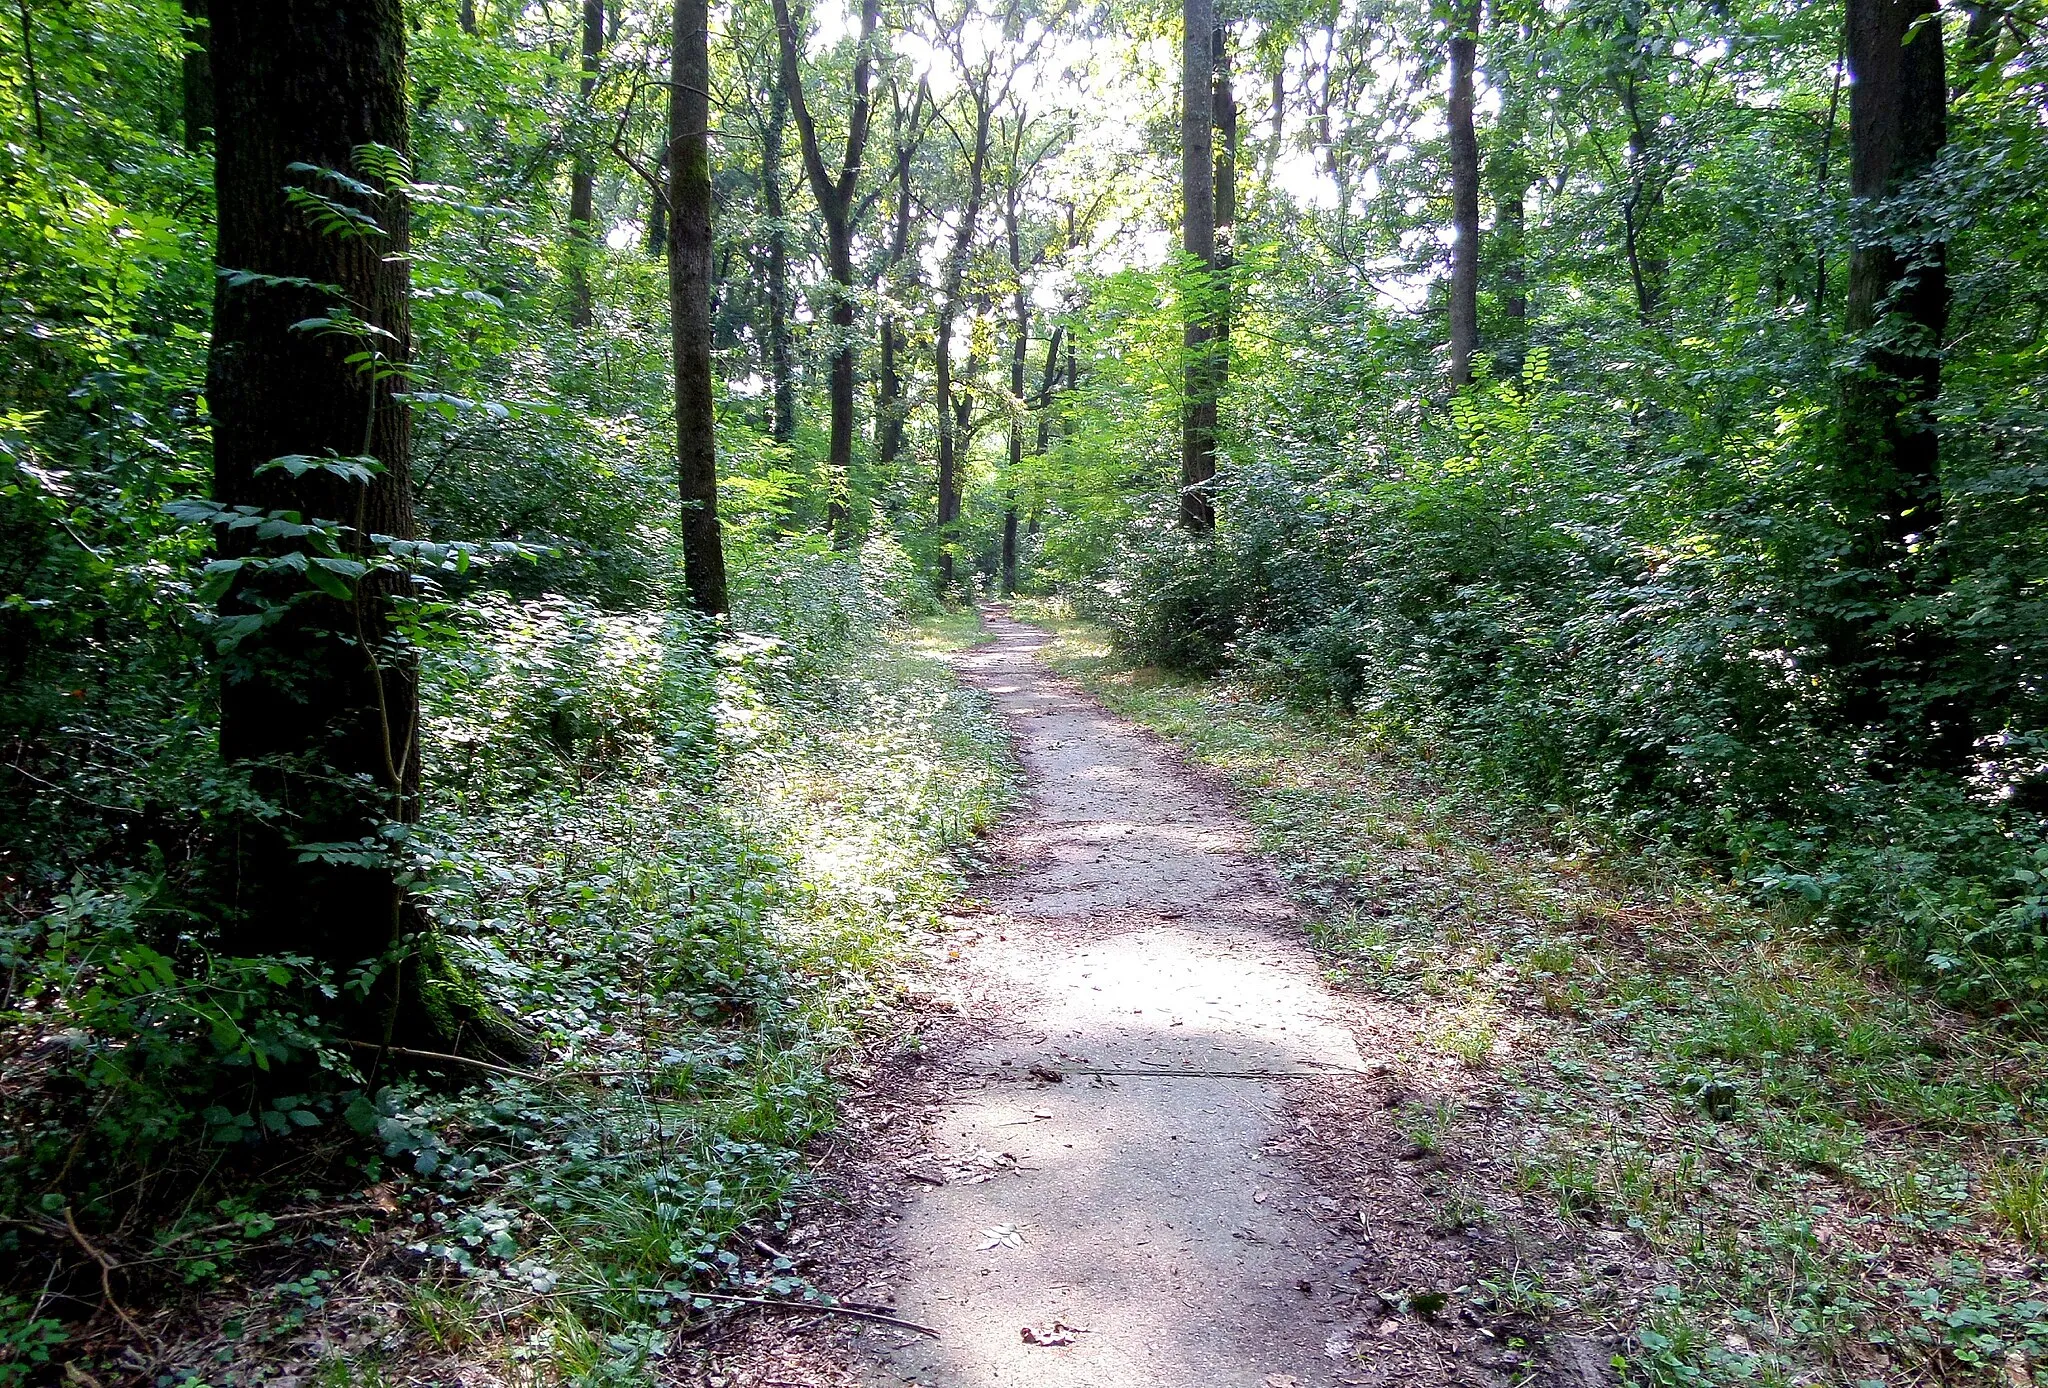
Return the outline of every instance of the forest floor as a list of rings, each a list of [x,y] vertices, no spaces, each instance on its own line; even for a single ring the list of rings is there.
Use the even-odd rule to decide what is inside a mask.
[[[718,1388],[847,1385],[1135,1384],[1294,1388],[1373,1384],[2048,1383],[2041,1051],[1904,994],[1791,912],[1759,914],[1696,875],[1586,848],[1566,824],[1507,823],[1348,719],[1298,713],[1244,685],[1167,679],[1114,661],[1097,632],[1043,608],[1037,629],[992,614],[993,642],[955,660],[1013,730],[1027,798],[995,835],[992,868],[928,938],[913,1024],[862,1072],[820,1167],[803,1269],[817,1287],[926,1329],[827,1317],[733,1322],[695,1342],[691,1382]]]

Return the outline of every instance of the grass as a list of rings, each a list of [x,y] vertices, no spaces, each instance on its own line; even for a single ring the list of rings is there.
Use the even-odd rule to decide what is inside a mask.
[[[1642,1384],[2048,1383],[2048,1125],[2042,1121],[2044,1049],[1933,1005],[1788,908],[1761,911],[1707,876],[1577,839],[1570,823],[1515,814],[1360,719],[1298,709],[1243,681],[1180,679],[1120,661],[1101,632],[1054,603],[1020,603],[1017,614],[1055,631],[1049,662],[1228,781],[1307,914],[1330,975],[1357,993],[1417,1057],[1442,1056],[1441,1089],[1460,1098],[1447,1119],[1411,1104],[1399,1124],[1420,1147],[1467,1154],[1456,1173],[1459,1209],[1486,1209],[1556,1261],[1526,1269],[1568,1311],[1626,1339],[1629,1381]],[[1569,1250],[1598,1233],[1622,1237],[1629,1273],[1613,1293],[1565,1297],[1576,1276]],[[1505,1122],[1484,1142],[1457,1117],[1497,1104]]]

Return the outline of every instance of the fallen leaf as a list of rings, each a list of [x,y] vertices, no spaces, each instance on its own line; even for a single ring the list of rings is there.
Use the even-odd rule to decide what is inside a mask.
[[[1025,1344],[1041,1346],[1062,1346],[1074,1343],[1078,1334],[1087,1333],[1087,1328],[1069,1325],[1057,1318],[1037,1325],[1027,1325],[1021,1328],[1020,1335]]]
[[[1021,1248],[1024,1242],[1020,1231],[1010,1224],[1002,1224],[981,1230],[982,1241],[977,1247],[979,1252],[999,1247]]]

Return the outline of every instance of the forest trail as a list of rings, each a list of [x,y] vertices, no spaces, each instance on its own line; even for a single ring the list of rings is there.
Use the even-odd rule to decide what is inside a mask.
[[[963,677],[991,697],[1017,737],[1029,799],[1008,825],[981,915],[958,922],[959,960],[1003,1011],[991,1034],[952,1062],[961,1083],[930,1125],[932,1153],[949,1178],[905,1207],[899,1232],[898,1312],[941,1333],[875,1352],[874,1382],[964,1388],[1003,1384],[1315,1388],[1366,1381],[1347,1353],[1361,1293],[1345,1282],[1357,1243],[1341,1234],[1334,1208],[1280,1152],[1295,1133],[1284,1111],[1286,1075],[1325,1076],[1365,1071],[1342,1001],[1326,987],[1276,879],[1251,855],[1247,825],[1152,739],[1049,673],[1033,656],[1051,638],[998,612],[989,614],[992,641],[957,658]]]

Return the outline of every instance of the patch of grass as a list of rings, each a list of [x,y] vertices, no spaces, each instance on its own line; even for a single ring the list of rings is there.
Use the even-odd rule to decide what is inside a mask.
[[[2036,1160],[2005,1160],[1991,1168],[1986,1181],[1986,1204],[2001,1224],[2018,1240],[2036,1253],[2048,1254],[2048,1165]]]

